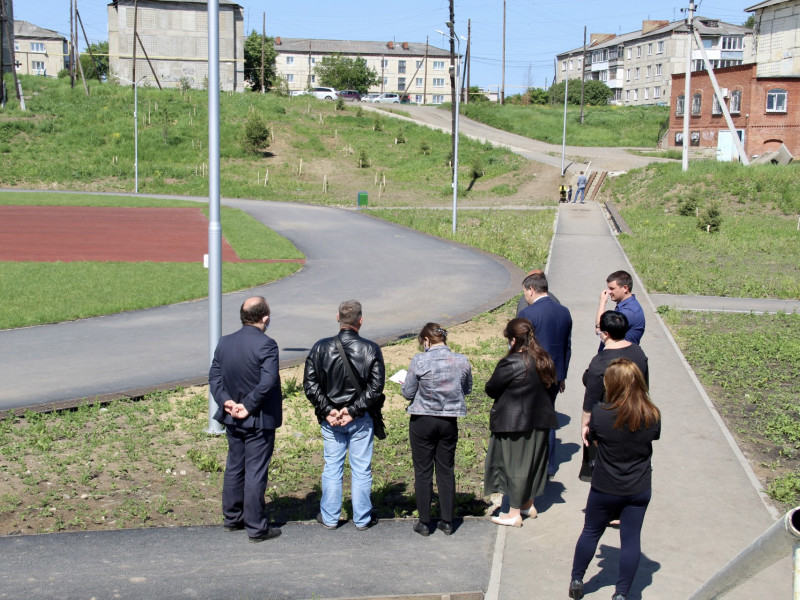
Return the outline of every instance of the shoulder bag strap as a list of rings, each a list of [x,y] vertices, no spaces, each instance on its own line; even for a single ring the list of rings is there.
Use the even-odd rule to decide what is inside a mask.
[[[359,396],[361,396],[363,389],[360,385],[357,378],[347,357],[340,339],[339,339],[338,335],[333,337],[349,378]]]

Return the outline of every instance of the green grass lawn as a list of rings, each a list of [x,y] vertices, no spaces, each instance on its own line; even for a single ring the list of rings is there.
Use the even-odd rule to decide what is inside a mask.
[[[0,288],[0,329],[63,321],[175,303],[208,296],[208,272],[199,260],[197,263],[113,262],[0,262],[0,278],[4,283]],[[278,258],[302,258],[302,254],[287,240],[271,231],[241,211],[222,206],[220,217],[224,235],[240,257],[247,259]],[[198,208],[197,202],[153,200],[141,198],[12,192],[0,194],[1,204],[121,206],[180,206]],[[223,263],[223,293],[248,288],[286,276],[301,267],[295,263]]]

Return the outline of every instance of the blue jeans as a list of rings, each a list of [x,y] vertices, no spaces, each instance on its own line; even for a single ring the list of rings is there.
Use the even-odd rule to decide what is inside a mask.
[[[368,413],[344,426],[331,427],[325,420],[321,425],[324,451],[324,466],[322,476],[322,494],[320,509],[324,523],[328,525],[337,525],[341,513],[343,476],[345,455],[349,448],[349,459],[351,470],[351,491],[353,510],[353,520],[357,526],[366,526],[370,521],[372,508],[370,495],[372,482],[371,463],[373,451],[373,420]]]

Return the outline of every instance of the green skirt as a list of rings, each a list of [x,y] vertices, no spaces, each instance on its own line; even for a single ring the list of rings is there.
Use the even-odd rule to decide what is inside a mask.
[[[518,508],[530,500],[544,493],[547,480],[547,468],[549,451],[548,446],[549,429],[536,429],[530,432],[492,434],[490,440],[486,456],[484,483],[485,494],[501,493],[508,496],[511,508]]]

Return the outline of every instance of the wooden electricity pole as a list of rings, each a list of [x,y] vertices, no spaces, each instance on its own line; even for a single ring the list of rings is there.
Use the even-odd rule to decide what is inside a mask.
[[[461,79],[466,82],[466,92],[464,96],[464,103],[468,105],[469,99],[470,84],[471,48],[471,19],[468,19],[468,25],[467,46],[465,56],[465,72]]]
[[[505,44],[506,40],[506,0],[503,0],[503,29],[502,52],[502,74],[500,96],[500,104],[504,106],[505,90],[505,62],[506,48]]]
[[[261,65],[260,74],[261,92],[265,93],[265,30],[265,11],[262,14],[262,32],[261,55]]]
[[[451,101],[452,112],[451,120],[452,132],[451,155],[455,160],[456,142],[456,95],[457,91],[456,86],[455,46],[455,30],[454,7],[454,0],[449,0],[450,46],[450,67]]]
[[[583,46],[583,51],[581,64],[580,68],[581,72],[581,91],[580,114],[580,124],[584,124],[584,100],[585,78],[586,45],[587,28],[585,25],[584,29]]]

